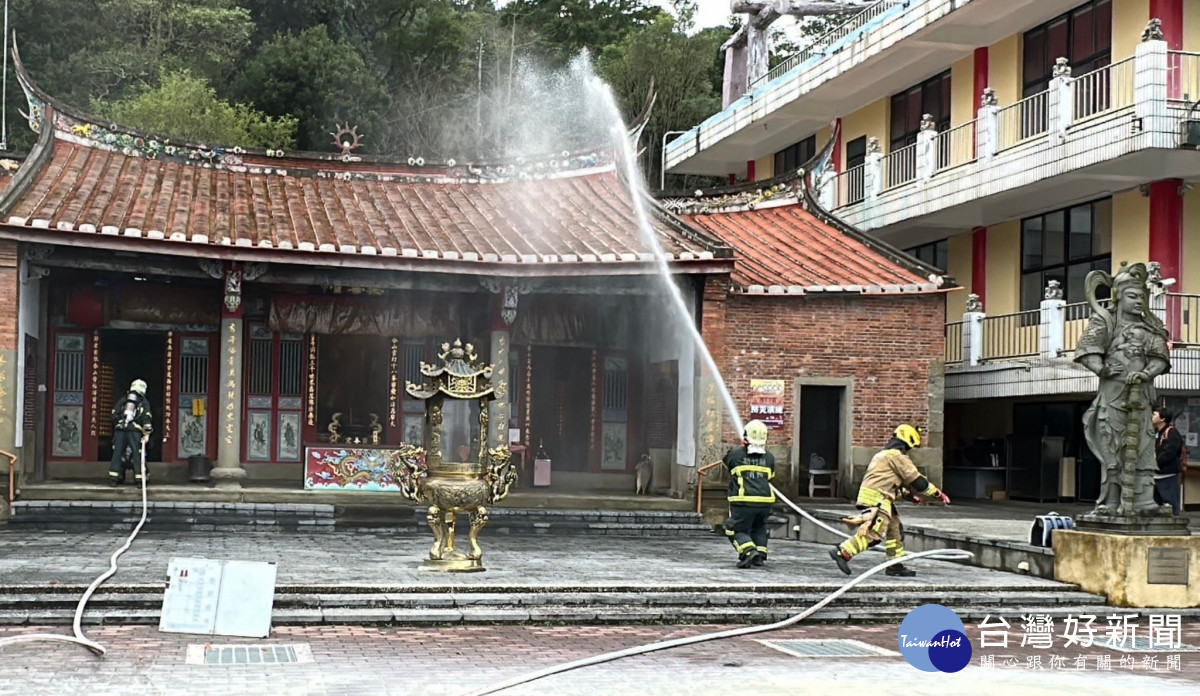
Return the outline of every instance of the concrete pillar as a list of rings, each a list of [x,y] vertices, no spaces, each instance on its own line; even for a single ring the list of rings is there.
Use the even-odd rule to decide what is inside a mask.
[[[972,294],[968,296],[967,309],[963,316],[962,343],[963,354],[962,358],[964,365],[975,366],[981,363],[983,350],[983,321],[986,317],[983,306],[978,296]]]
[[[1178,179],[1166,179],[1149,184],[1149,260],[1159,263],[1161,277],[1166,278],[1174,278],[1176,282],[1171,292],[1182,292],[1183,202],[1181,193],[1182,181]]]
[[[1066,58],[1061,57],[1056,59],[1056,64],[1053,70],[1053,76],[1049,84],[1048,98],[1048,114],[1049,122],[1047,132],[1047,136],[1051,145],[1059,144],[1065,142],[1068,129],[1072,123],[1073,109],[1073,101],[1071,68]]]
[[[489,449],[509,444],[508,431],[510,412],[510,399],[511,377],[509,367],[510,333],[506,327],[501,325],[502,329],[494,326],[491,335],[490,360],[494,366],[492,381],[496,398],[489,403]]]
[[[930,114],[925,114],[922,119],[921,128],[917,136],[916,165],[916,174],[918,181],[922,183],[927,182],[931,179],[937,168],[937,149],[935,145],[938,133],[936,129],[936,125]]]
[[[217,462],[210,474],[219,489],[238,489],[247,473],[241,464],[241,448],[243,380],[242,376],[244,335],[241,302],[241,270],[230,266],[225,269],[225,292],[221,326],[221,387],[218,393],[218,431]]]
[[[1149,17],[1160,20],[1162,34],[1168,51],[1182,51],[1184,34],[1184,0],[1149,0]],[[1168,55],[1167,92],[1171,99],[1182,99],[1182,63],[1180,55]],[[1197,95],[1188,95],[1193,101]]]
[[[1167,42],[1161,38],[1161,34],[1156,33],[1152,23],[1144,34],[1144,38],[1135,48],[1134,79],[1134,99],[1135,125],[1142,134],[1150,135],[1154,146],[1175,148],[1176,126],[1168,111],[1168,53]]]
[[[697,437],[696,464],[702,466],[719,460],[725,454],[724,439],[726,418],[716,378],[701,359],[700,376],[697,387],[699,394],[695,433]],[[702,336],[719,370],[725,367],[726,306],[730,281],[728,276],[715,276],[706,278],[700,311]]]
[[[1039,350],[1042,357],[1048,359],[1057,358],[1064,347],[1065,321],[1065,302],[1063,298],[1063,290],[1059,281],[1052,280],[1046,288],[1044,298],[1040,306],[1039,339]]]
[[[874,137],[869,137],[867,145],[867,151],[865,156],[864,177],[865,196],[868,201],[874,201],[882,191],[883,178],[882,165],[882,155],[878,139]]]
[[[990,88],[985,88],[980,97],[980,105],[977,112],[976,129],[976,158],[983,163],[989,162],[997,151],[999,134],[998,127],[998,118],[999,106],[994,90]]]
[[[22,418],[16,407],[16,397],[18,389],[17,369],[18,365],[20,288],[20,265],[18,259],[18,246],[15,242],[3,241],[0,245],[0,295],[2,311],[0,315],[0,450],[16,455],[17,429],[21,426]],[[7,484],[11,464],[8,457],[0,455],[0,479],[3,483],[0,493],[0,521],[7,520],[10,515]]]

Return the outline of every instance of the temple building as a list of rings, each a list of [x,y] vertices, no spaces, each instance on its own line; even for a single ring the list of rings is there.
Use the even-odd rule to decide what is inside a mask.
[[[737,436],[725,425],[714,384],[659,278],[655,257],[639,229],[634,196],[607,149],[496,163],[393,162],[356,154],[353,133],[339,133],[340,153],[304,153],[180,143],[93,119],[41,92],[17,59],[17,74],[28,100],[28,124],[40,137],[23,161],[4,167],[0,218],[0,449],[14,453],[12,480],[24,496],[89,498],[103,493],[113,444],[110,408],[133,379],[146,380],[155,423],[147,449],[152,486],[181,486],[210,459],[212,485],[240,501],[252,490],[310,490],[315,503],[326,489],[384,488],[364,464],[362,480],[332,477],[324,463],[426,440],[423,405],[404,390],[447,343],[470,343],[495,369],[487,432],[470,427],[447,431],[443,455],[508,443],[521,470],[517,491],[632,496],[639,467],[652,467],[655,498],[688,509],[697,461],[718,457]],[[896,419],[940,431],[941,302],[953,282],[926,264],[818,213],[800,188],[788,188],[759,205],[760,193],[732,191],[690,200],[644,201],[673,278],[746,416],[770,420],[793,493],[807,493],[806,472],[819,460],[849,486],[866,447],[882,444]],[[534,459],[550,459],[548,481],[535,476]],[[896,330],[903,317],[920,317],[920,324]]]

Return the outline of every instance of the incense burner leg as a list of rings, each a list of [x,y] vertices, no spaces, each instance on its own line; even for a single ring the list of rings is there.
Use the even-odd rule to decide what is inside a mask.
[[[470,515],[470,525],[469,540],[471,548],[471,552],[468,558],[476,561],[481,560],[482,554],[482,550],[477,541],[479,533],[482,529],[489,521],[489,517],[487,509],[483,506],[479,506],[472,511]]]
[[[431,505],[427,513],[427,521],[434,535],[434,543],[430,552],[430,558],[433,560],[440,560],[443,556],[443,545],[445,538],[445,527],[442,512],[436,505]]]

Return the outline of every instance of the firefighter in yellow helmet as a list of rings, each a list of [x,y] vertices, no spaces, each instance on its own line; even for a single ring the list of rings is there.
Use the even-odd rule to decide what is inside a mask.
[[[739,568],[762,567],[766,562],[768,551],[768,535],[767,522],[776,499],[770,481],[775,477],[775,461],[773,456],[765,450],[768,436],[767,426],[759,420],[752,420],[745,425],[741,446],[731,449],[722,460],[700,469],[700,474],[723,463],[728,470],[730,479],[728,492],[729,516],[725,524],[725,533],[738,553],[739,559],[737,564]]]
[[[895,504],[899,498],[915,498],[920,495],[939,498],[946,504],[950,503],[949,497],[936,486],[925,478],[908,456],[908,451],[921,445],[920,433],[912,425],[902,424],[895,429],[894,435],[887,445],[873,457],[865,473],[857,499],[857,507],[863,511],[859,516],[845,519],[847,523],[857,525],[855,534],[830,551],[830,555],[844,574],[851,574],[849,559],[883,540],[888,560],[904,556],[903,529]],[[913,577],[916,573],[900,564],[887,567],[885,573],[890,576]]]

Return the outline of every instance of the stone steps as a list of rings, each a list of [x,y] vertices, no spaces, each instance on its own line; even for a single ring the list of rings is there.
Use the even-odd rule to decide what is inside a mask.
[[[276,589],[273,620],[278,624],[388,624],[411,625],[453,623],[755,623],[778,621],[801,612],[824,598],[836,585],[769,585],[732,588],[687,587],[642,589],[632,588],[410,587],[351,587],[328,593],[286,584]],[[812,617],[812,621],[896,622],[920,604],[939,603],[956,610],[964,620],[998,614],[1014,618],[1031,611],[1056,616],[1085,613],[1104,615],[1113,610],[1103,605],[1103,599],[1070,586],[945,588],[933,586],[889,586],[883,584],[847,593]],[[81,588],[59,586],[52,588],[9,588],[0,594],[0,625],[70,624]],[[85,623],[157,624],[162,600],[162,589],[144,585],[119,587],[95,595],[88,606]]]
[[[334,530],[375,532],[386,530],[402,534],[429,534],[424,508],[398,507],[383,511],[320,504],[194,502],[152,501],[148,505],[147,529],[163,531],[275,531],[320,533]],[[683,511],[608,511],[495,508],[488,511],[490,520],[484,534],[538,535],[545,534],[676,537],[711,535],[711,527],[705,525],[698,513]],[[68,530],[83,526],[89,531],[126,531],[140,519],[140,504],[128,501],[34,501],[15,501],[9,525],[41,530]],[[461,515],[456,530],[465,534],[469,525],[466,515]]]

